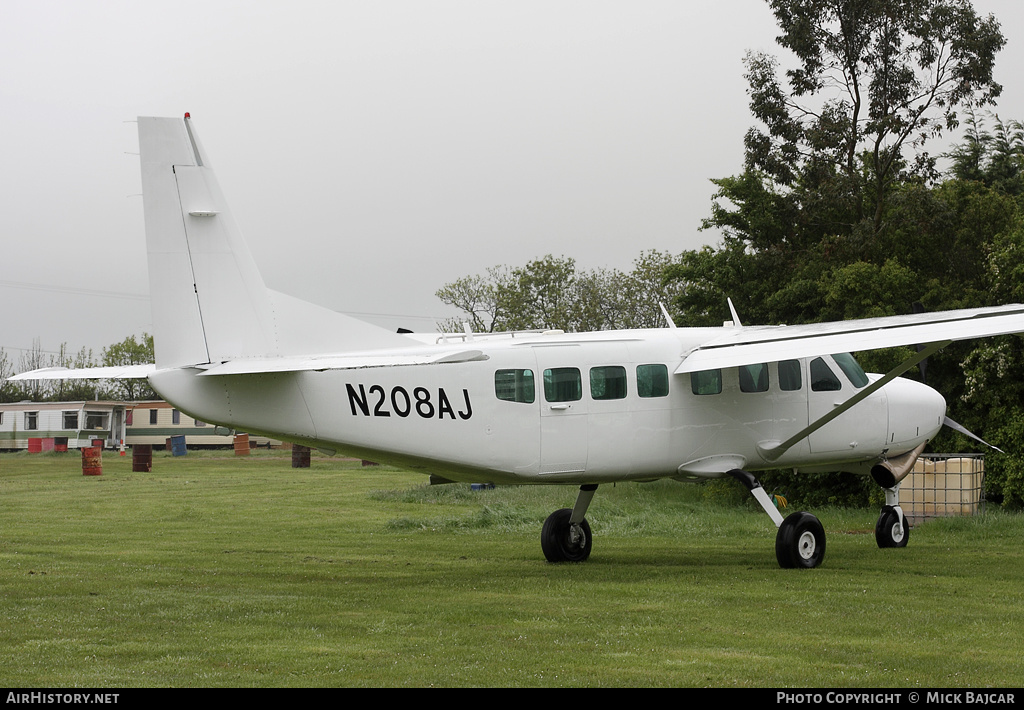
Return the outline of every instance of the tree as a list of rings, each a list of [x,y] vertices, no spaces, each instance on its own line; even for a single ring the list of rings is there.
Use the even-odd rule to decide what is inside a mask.
[[[48,398],[57,401],[83,401],[95,399],[98,391],[97,380],[88,380],[76,379],[72,380],[55,380],[50,382]],[[56,357],[51,358],[51,366],[79,369],[91,367],[96,364],[91,350],[87,350],[84,346],[74,355],[70,354],[66,343],[62,343]]]
[[[763,53],[749,52],[745,61],[752,113],[764,128],[751,128],[745,139],[745,175],[716,182],[721,189],[718,196],[740,206],[735,217],[719,209],[706,224],[724,228],[759,250],[779,244],[803,249],[830,235],[849,240],[862,258],[885,225],[886,199],[895,185],[908,180],[935,177],[935,161],[923,150],[927,140],[957,126],[959,111],[991,104],[1002,90],[992,75],[996,54],[1006,42],[994,17],[980,18],[967,0],[769,0],[781,32],[776,41],[791,52],[797,64],[786,72],[787,87],[779,80],[777,59]],[[772,207],[758,222],[771,224],[770,229],[757,229],[744,206]]]
[[[574,258],[547,256],[520,267],[492,267],[485,276],[467,276],[445,285],[436,294],[445,303],[461,309],[465,315],[439,324],[442,330],[452,332],[462,330],[462,322],[468,322],[475,332],[486,332],[540,329],[558,329],[570,332],[653,327],[665,324],[659,303],[671,304],[678,296],[681,283],[677,281],[666,283],[666,270],[675,261],[667,252],[647,251],[635,260],[633,271],[626,273],[613,269],[577,270]]]
[[[118,366],[147,364],[155,361],[153,337],[144,332],[139,340],[134,335],[103,349],[101,358],[103,366]],[[146,380],[138,379],[117,379],[109,380],[104,395],[107,399],[133,401],[157,398]]]
[[[8,381],[8,378],[15,374],[11,363],[5,351],[0,348],[0,402],[13,402],[18,400],[18,389],[15,384]]]
[[[717,324],[725,314],[725,296],[731,296],[746,324],[798,323],[909,313],[916,303],[929,311],[1021,301],[1007,284],[1019,277],[1024,133],[1019,123],[996,120],[992,130],[976,118],[981,107],[991,104],[1001,91],[992,74],[995,56],[1005,42],[995,18],[978,16],[967,0],[768,0],[780,27],[779,45],[792,52],[792,65],[780,78],[779,61],[765,53],[748,53],[745,62],[752,113],[759,123],[744,137],[745,162],[742,174],[713,180],[718,189],[703,228],[723,231],[721,246],[684,253],[669,275],[684,285],[677,307],[687,324]],[[1015,385],[1007,390],[998,373],[1024,373],[1024,359],[1004,341],[953,344],[928,360],[928,383],[945,395],[952,414],[970,428],[988,423],[994,438],[1007,439],[1024,430],[1024,406]],[[994,457],[989,471],[1006,501],[1024,501],[1024,463]],[[957,127],[965,111],[967,134],[949,155],[953,172],[943,177],[926,149],[929,140]],[[898,350],[861,354],[869,369],[884,372],[907,354]],[[998,428],[985,421],[985,410],[1001,414]],[[992,391],[1002,387],[1011,394],[1005,399]],[[971,451],[962,441],[952,450]],[[953,440],[945,433],[940,447]]]
[[[508,280],[508,269],[504,267],[492,267],[486,276],[477,275],[464,277],[446,285],[436,292],[437,297],[444,303],[460,309],[464,317],[448,319],[439,325],[442,331],[452,332],[461,331],[463,322],[468,322],[473,332],[483,333],[492,332],[505,318],[503,306],[498,297],[499,288]]]
[[[978,182],[1010,195],[1018,196],[1024,193],[1024,124],[1014,120],[1004,122],[996,115],[988,115],[995,125],[991,132],[985,128],[985,121],[972,113],[966,121],[967,127],[963,141],[955,146],[946,156],[952,160],[950,175],[963,182]]]

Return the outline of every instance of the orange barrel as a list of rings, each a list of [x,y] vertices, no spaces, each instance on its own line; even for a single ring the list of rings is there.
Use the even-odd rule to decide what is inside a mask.
[[[81,449],[82,459],[82,473],[86,476],[97,476],[102,474],[102,448],[98,447],[84,447]]]
[[[236,434],[234,437],[234,452],[236,456],[248,456],[250,452],[249,436],[246,432],[242,434]]]
[[[311,461],[311,452],[309,447],[297,445],[292,445],[291,464],[291,468],[309,468]]]
[[[42,450],[42,438],[28,438],[28,453],[40,453]]]
[[[146,444],[137,444],[132,447],[132,472],[150,472],[152,468],[152,445]]]

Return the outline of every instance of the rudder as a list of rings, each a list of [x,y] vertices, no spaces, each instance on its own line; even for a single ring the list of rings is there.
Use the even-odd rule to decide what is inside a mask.
[[[328,353],[407,346],[413,344],[405,337],[332,311],[276,293],[267,289],[220,189],[216,176],[186,114],[184,119],[139,117],[139,132],[145,221],[157,364],[160,369],[249,358]]]

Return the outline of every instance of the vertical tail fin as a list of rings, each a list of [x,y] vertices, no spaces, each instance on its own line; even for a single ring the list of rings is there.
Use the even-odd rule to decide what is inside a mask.
[[[186,114],[184,119],[139,117],[139,130],[145,221],[157,364],[160,369],[247,358],[330,353],[407,346],[412,343],[400,335],[267,289],[221,192],[216,176]]]

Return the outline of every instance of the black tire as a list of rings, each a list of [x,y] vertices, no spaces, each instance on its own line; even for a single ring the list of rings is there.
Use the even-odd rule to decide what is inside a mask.
[[[776,553],[779,564],[782,568],[813,568],[819,566],[823,561],[826,545],[824,529],[816,517],[806,512],[796,512],[787,517],[778,530],[776,542]]]
[[[575,526],[569,523],[572,511],[566,508],[556,511],[549,516],[543,526],[541,539],[542,549],[547,560],[552,563],[565,562],[582,562],[589,558],[592,546],[592,538],[590,526],[585,519]]]
[[[894,507],[886,505],[882,509],[876,525],[875,534],[877,544],[879,548],[902,548],[908,544],[910,532],[909,523],[904,515],[902,529],[899,523],[899,515]]]

